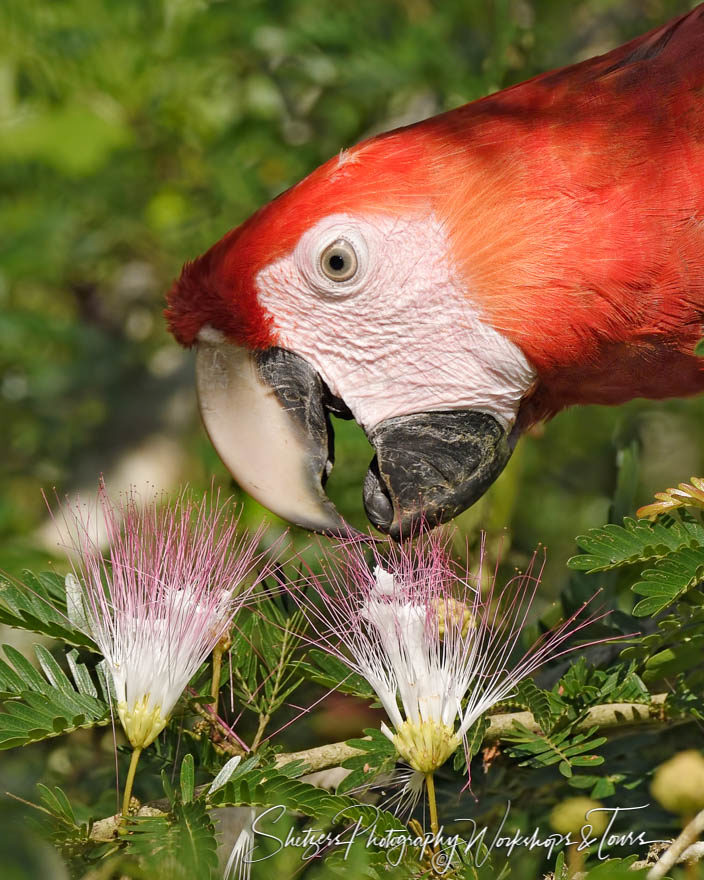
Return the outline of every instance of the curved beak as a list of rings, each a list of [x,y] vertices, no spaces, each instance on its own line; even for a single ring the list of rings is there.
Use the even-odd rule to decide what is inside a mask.
[[[333,464],[333,435],[328,415],[323,405],[325,386],[316,372],[299,356],[278,348],[253,352],[227,342],[199,341],[196,361],[197,391],[202,418],[209,436],[223,462],[240,486],[261,504],[286,520],[309,530],[334,535],[349,535],[356,532],[343,519],[325,493],[324,486]]]
[[[324,491],[334,460],[334,437],[329,415],[352,418],[343,401],[333,397],[318,373],[300,356],[277,347],[254,352],[225,341],[200,340],[196,363],[198,396],[203,422],[216,450],[239,485],[263,505],[286,520],[307,529],[331,535],[361,535],[346,523]],[[511,455],[516,440],[489,414],[468,409],[414,414],[387,419],[366,433],[376,453],[364,480],[363,497],[368,518],[376,528],[398,540],[412,534],[421,522],[431,527],[452,518],[475,502],[498,476]]]

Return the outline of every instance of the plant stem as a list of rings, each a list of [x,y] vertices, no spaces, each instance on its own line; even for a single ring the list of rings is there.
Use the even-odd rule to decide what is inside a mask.
[[[270,714],[266,713],[260,715],[258,727],[254,738],[250,747],[250,751],[255,751],[260,744],[267,726],[270,720]]]
[[[578,876],[584,867],[584,855],[578,848],[577,844],[573,844],[567,848],[568,877],[572,880]]]
[[[217,715],[219,695],[223,652],[224,654],[224,640],[220,639],[213,650],[212,659],[212,675],[211,692],[213,711]]]
[[[659,880],[667,874],[670,868],[676,864],[679,858],[689,846],[695,843],[704,831],[704,810],[702,810],[687,824],[681,833],[651,869],[647,875],[647,880]]]
[[[134,780],[137,766],[142,750],[141,748],[134,748],[132,754],[125,786],[122,809],[122,817],[124,818],[128,816]]]
[[[235,755],[244,755],[248,750],[246,744],[237,736],[235,731],[228,726],[213,710],[211,704],[202,705],[198,703],[194,704],[196,710],[201,717],[207,721],[211,731],[215,736],[211,736],[211,740],[216,748],[223,752]],[[185,731],[189,734],[193,731]]]
[[[439,830],[438,815],[435,790],[433,772],[425,774],[425,779],[427,791],[430,816],[431,829],[434,835],[438,836]],[[436,843],[435,849],[437,850],[438,846]]]
[[[287,650],[289,638],[291,634],[289,627],[291,621],[287,621],[282,640],[280,653],[278,661],[274,680],[268,702],[267,710],[260,712],[259,718],[259,723],[257,731],[250,747],[250,751],[255,751],[261,743],[267,726],[271,718],[271,714],[277,707],[276,703],[282,684],[286,664],[291,653]]]

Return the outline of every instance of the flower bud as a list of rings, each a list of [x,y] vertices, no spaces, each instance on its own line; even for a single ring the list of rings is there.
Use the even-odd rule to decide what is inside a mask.
[[[436,609],[438,621],[438,634],[441,639],[445,637],[446,626],[453,626],[458,630],[462,639],[467,638],[469,630],[476,628],[476,622],[467,604],[450,597],[436,600]]]
[[[607,826],[607,818],[606,813],[601,811],[603,805],[598,801],[585,797],[574,797],[565,799],[554,807],[549,818],[550,826],[558,833],[564,835],[570,834],[577,835],[584,826],[591,825],[592,830],[590,836],[597,836],[603,833]]]
[[[651,785],[651,793],[661,806],[671,812],[684,816],[692,816],[704,808],[704,758],[698,750],[689,750],[679,753],[664,763],[656,770]]]

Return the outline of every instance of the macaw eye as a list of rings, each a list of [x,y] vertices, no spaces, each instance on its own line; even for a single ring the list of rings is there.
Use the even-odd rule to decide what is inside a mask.
[[[358,267],[358,261],[356,252],[350,243],[344,239],[338,239],[324,249],[320,257],[320,267],[325,276],[331,280],[341,282],[349,280],[356,274]]]

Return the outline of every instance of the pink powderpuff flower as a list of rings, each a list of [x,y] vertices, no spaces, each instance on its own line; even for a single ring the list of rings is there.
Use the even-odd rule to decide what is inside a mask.
[[[399,754],[417,773],[430,774],[449,758],[466,739],[467,730],[489,709],[512,694],[518,684],[545,663],[573,649],[564,647],[566,640],[603,615],[580,616],[585,607],[539,638],[518,657],[517,647],[540,582],[544,563],[536,567],[536,554],[525,572],[516,575],[500,590],[494,570],[484,595],[481,590],[485,552],[482,544],[476,574],[452,561],[448,551],[451,537],[423,530],[415,542],[372,544],[373,567],[368,563],[369,545],[355,540],[340,541],[335,562],[323,562],[323,577],[309,572],[292,592],[305,613],[314,634],[310,639],[369,682],[385,710],[392,727],[383,722],[381,730],[395,746]]]
[[[115,502],[101,483],[96,510],[79,504],[62,512],[73,571],[66,579],[68,617],[94,640],[104,656],[113,679],[118,715],[131,745],[137,750],[148,746],[166,726],[175,705],[195,672],[230,628],[235,616],[267,572],[254,573],[263,556],[257,550],[264,529],[252,535],[238,529],[238,516],[217,495],[196,500],[186,491],[169,504],[155,496],[142,504],[133,491]],[[100,513],[107,531],[107,549],[104,554],[98,540]]]

